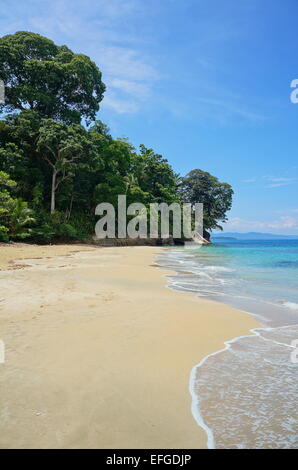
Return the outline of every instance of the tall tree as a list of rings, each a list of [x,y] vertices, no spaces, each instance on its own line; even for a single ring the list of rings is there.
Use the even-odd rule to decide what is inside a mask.
[[[51,118],[69,123],[79,123],[82,117],[89,121],[94,119],[105,90],[105,86],[102,81],[102,75],[96,64],[83,54],[75,54],[66,46],[57,46],[53,41],[32,32],[17,32],[17,33],[0,38],[0,77],[5,83],[5,104],[0,107],[7,112],[15,110],[34,109],[43,117]]]
[[[129,172],[130,164],[132,156],[133,148],[129,142],[125,139],[117,139],[113,140],[107,140],[101,151],[104,166],[102,171],[97,172],[97,183],[94,192],[94,196],[96,203],[107,201],[113,204],[117,204],[117,198],[119,194],[125,194],[127,190],[126,178]]]
[[[48,177],[48,173],[44,163],[39,157],[36,146],[36,142],[41,123],[41,119],[36,111],[28,110],[6,116],[5,120],[0,122],[4,125],[0,127],[0,169],[8,173],[18,183],[16,191],[18,195],[29,201],[32,199],[32,193],[35,187],[43,185]]]
[[[190,172],[182,179],[182,183],[180,187],[183,199],[191,204],[200,203],[204,203],[204,226],[205,230],[220,229],[221,231],[223,226],[219,225],[227,220],[226,212],[231,209],[233,192],[232,188],[229,184],[220,182],[218,179],[210,174],[199,169],[195,169]],[[208,239],[208,235],[205,232],[205,234]]]
[[[179,201],[179,196],[177,190],[179,179],[178,175],[173,170],[167,160],[160,155],[155,153],[152,149],[147,148],[143,145],[140,145],[140,153],[133,156],[131,166],[131,170],[142,191],[148,195],[148,202],[163,202],[170,203]]]
[[[52,172],[51,191],[51,213],[55,212],[56,204],[56,192],[61,183],[74,176],[79,160],[83,158],[92,146],[87,131],[81,125],[75,124],[68,126],[62,123],[58,123],[50,119],[44,119],[39,130],[36,145],[37,150],[40,156],[50,167]]]

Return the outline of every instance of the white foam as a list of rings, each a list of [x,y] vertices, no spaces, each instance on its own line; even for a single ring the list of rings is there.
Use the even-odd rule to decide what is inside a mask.
[[[191,371],[189,385],[189,389],[192,399],[191,411],[195,420],[200,427],[206,431],[207,437],[207,445],[208,449],[215,449],[216,444],[212,430],[208,427],[203,418],[201,412],[199,405],[199,394],[195,390],[195,386],[197,371],[209,358],[224,352],[231,348],[231,344],[237,341],[242,338],[249,337],[253,335],[246,335],[244,336],[240,336],[226,342],[224,342],[225,348],[214,352],[204,357],[198,364],[193,367]],[[250,330],[253,334],[257,334],[254,330]]]
[[[287,302],[282,302],[282,305],[292,310],[298,310],[298,304],[293,302],[291,302],[285,301]]]
[[[209,267],[208,265],[203,268],[206,270],[208,270],[214,272],[234,272],[235,270],[228,268],[227,268],[223,266],[214,266],[210,265]]]
[[[284,343],[262,336],[261,332],[264,331],[270,332],[276,330],[280,328],[289,328],[289,325],[285,325],[285,326],[277,328],[272,328],[272,327],[252,329],[250,331],[251,334],[236,337],[228,341],[224,342],[225,348],[212,353],[203,358],[198,364],[193,367],[190,376],[189,388],[192,399],[192,404],[191,408],[193,416],[199,426],[204,429],[207,435],[207,443],[208,449],[215,449],[216,445],[214,435],[212,429],[205,423],[200,409],[199,402],[199,393],[195,391],[196,387],[196,378],[198,369],[202,367],[205,362],[210,358],[231,349],[233,343],[237,342],[244,338],[249,338],[254,336],[254,335],[265,341],[268,341],[277,345],[289,348],[293,348],[293,346],[288,344]],[[250,315],[252,315],[248,312],[243,312]]]

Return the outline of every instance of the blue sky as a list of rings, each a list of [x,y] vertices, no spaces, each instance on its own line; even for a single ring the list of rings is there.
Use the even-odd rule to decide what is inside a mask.
[[[298,234],[298,162],[297,158],[298,106],[290,102],[290,82],[298,77],[297,26],[298,0],[271,1],[267,0],[147,0],[84,0],[23,0],[0,1],[1,11],[0,27],[2,36],[20,30],[29,30],[45,35],[59,44],[67,44],[73,51],[88,54],[100,66],[107,89],[98,117],[108,124],[114,136],[127,137],[136,146],[142,143],[167,157],[176,171],[183,175],[194,168],[200,168],[213,174],[221,180],[231,183],[235,191],[234,202],[225,231],[257,231],[279,233]]]

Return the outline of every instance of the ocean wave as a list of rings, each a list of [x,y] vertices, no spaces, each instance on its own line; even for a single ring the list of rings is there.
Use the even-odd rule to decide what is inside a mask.
[[[293,302],[286,301],[282,301],[281,304],[286,307],[292,310],[298,310],[298,304]]]
[[[192,369],[190,380],[190,390],[192,397],[192,411],[197,423],[207,432],[209,448],[297,448],[297,442],[297,420],[293,413],[296,401],[296,380],[289,357],[290,344],[285,343],[281,334],[292,338],[296,337],[296,331],[288,328],[287,331],[276,328],[262,328],[250,330],[251,335],[241,336],[232,340],[225,342],[225,348],[210,354]],[[223,433],[222,425],[225,421],[225,432]],[[287,386],[286,392],[284,388],[285,382]]]
[[[210,265],[212,266],[205,266],[204,269],[208,271],[217,272],[233,272],[236,270],[229,268],[228,268],[221,266],[214,266]]]

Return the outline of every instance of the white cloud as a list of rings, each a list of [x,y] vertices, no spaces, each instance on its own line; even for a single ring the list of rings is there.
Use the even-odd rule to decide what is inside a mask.
[[[147,84],[141,83],[135,81],[129,80],[123,80],[115,78],[111,80],[110,85],[113,88],[118,89],[127,93],[136,95],[142,99],[143,99],[147,97],[149,92],[149,88]]]
[[[137,51],[129,48],[108,46],[101,47],[99,46],[98,50],[100,58],[100,62],[103,66],[106,74],[113,76],[118,79],[126,80],[127,79],[137,81],[146,81],[158,78],[158,74],[152,66],[144,61],[144,60]]]
[[[114,110],[119,114],[128,113],[134,113],[138,111],[140,107],[141,103],[147,100],[151,93],[151,89],[146,83],[136,82],[136,81],[112,78],[109,85],[105,95],[104,105]]]
[[[270,181],[275,182],[289,182],[293,181],[293,178],[283,177],[275,177],[265,176],[267,177],[263,177]]]
[[[265,186],[268,188],[275,188],[287,186],[291,184],[291,182],[285,182],[281,183],[276,183]]]
[[[114,93],[110,92],[105,96],[105,105],[119,114],[132,114],[138,111],[139,108],[137,103],[134,101],[127,99],[121,99],[117,96],[116,96],[112,94]]]
[[[262,177],[269,182],[271,182],[272,183],[265,186],[268,188],[274,188],[286,186],[290,185],[296,182],[297,180],[297,178],[289,177],[283,177],[267,176]]]
[[[214,112],[218,113],[217,115],[222,117],[223,121],[231,117],[239,117],[249,121],[258,122],[262,122],[267,118],[263,115],[258,113],[252,112],[244,107],[242,103],[234,97],[234,99],[230,98],[225,100],[219,99],[199,97],[198,100],[200,102],[204,105],[207,105],[212,108]]]
[[[97,62],[100,63],[104,76],[104,80],[107,85],[107,89],[103,103],[103,107],[109,108],[119,113],[134,113],[138,111],[143,103],[148,100],[151,95],[153,84],[158,78],[158,74],[152,66],[144,61],[136,51],[119,47],[101,46],[92,56],[98,56]]]
[[[297,182],[297,178],[291,177],[281,177],[267,176],[263,176],[263,180],[264,178],[269,184],[264,187],[269,188],[274,188],[286,186],[290,185],[296,182]],[[257,178],[252,178],[248,179],[242,180],[242,184],[243,183],[249,184],[257,182]]]
[[[243,219],[238,217],[230,218],[225,226],[225,231],[233,230],[240,231],[265,231],[270,230],[274,231],[279,230],[298,230],[298,219],[289,215],[285,215],[276,220],[270,221],[263,221],[249,220]]]

